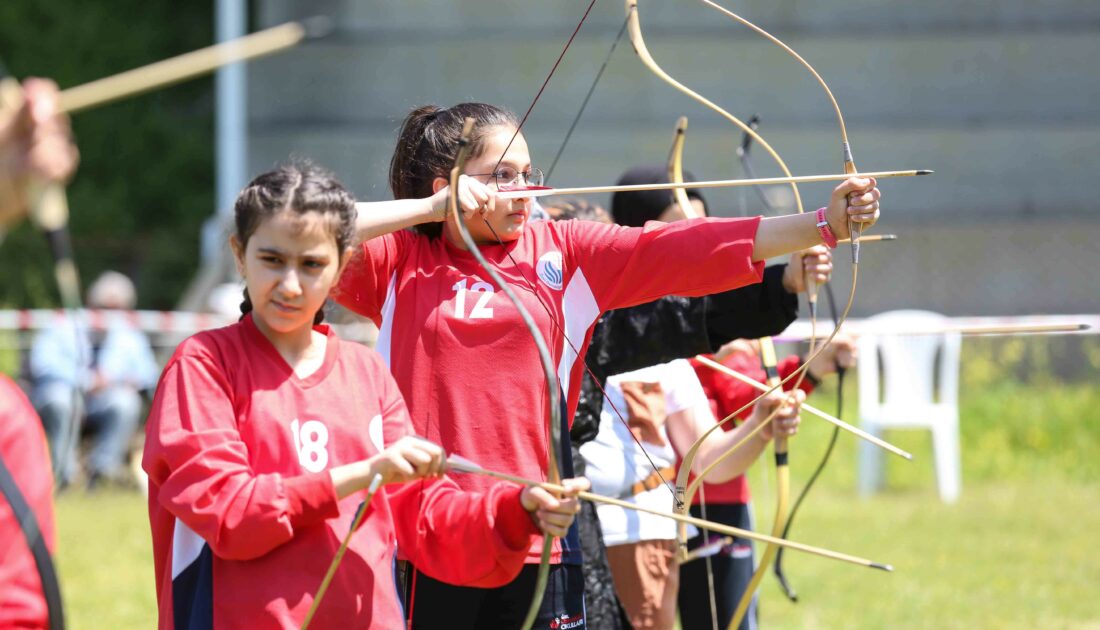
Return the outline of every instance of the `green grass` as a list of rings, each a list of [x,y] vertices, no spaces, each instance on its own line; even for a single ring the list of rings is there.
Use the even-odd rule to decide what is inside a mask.
[[[964,476],[962,497],[956,505],[943,505],[936,494],[928,433],[895,431],[886,438],[916,455],[914,463],[887,456],[887,490],[867,500],[855,496],[856,440],[843,433],[833,460],[799,514],[792,538],[895,565],[896,572],[888,574],[793,552],[786,555],[786,569],[802,600],[790,605],[770,576],[762,584],[762,622],[774,628],[1100,628],[1100,546],[1095,537],[1100,528],[1100,390],[1087,384],[1032,384],[963,388],[961,411]],[[74,490],[58,499],[60,541],[59,566],[72,628],[150,628],[156,619],[150,543],[144,498],[121,490],[88,496]],[[791,443],[793,484],[796,493],[820,457],[830,428],[807,415],[799,436]],[[761,478],[759,465],[751,474],[761,531],[771,527],[771,472]],[[815,394],[814,404],[832,409],[831,391]],[[856,419],[855,408],[845,411],[847,420]],[[854,383],[847,400],[855,401]]]
[[[145,499],[136,491],[106,491],[88,495],[79,490],[71,490],[60,496],[56,504],[59,537],[58,570],[65,602],[68,626],[74,630],[106,628],[155,628],[157,618],[151,541]]]
[[[1100,627],[1100,547],[1094,539],[1100,525],[1100,390],[1088,385],[1016,385],[964,390],[960,402],[963,478],[962,497],[954,506],[941,503],[936,492],[929,433],[917,431],[894,431],[885,438],[915,455],[913,463],[887,455],[887,486],[883,492],[865,500],[855,495],[857,439],[843,433],[830,464],[797,517],[792,539],[892,564],[896,572],[889,574],[796,553],[786,553],[785,570],[801,596],[798,604],[789,603],[771,575],[763,582],[761,612],[764,627],[793,628],[1055,628]],[[831,428],[805,415],[801,433],[791,444],[792,492],[796,494],[818,461]],[[759,463],[751,475],[756,497],[758,528],[768,529],[774,514],[770,469],[763,479]],[[831,391],[813,401],[828,411],[836,408]],[[857,417],[855,408],[844,412],[849,421]],[[855,400],[854,386],[845,399]]]

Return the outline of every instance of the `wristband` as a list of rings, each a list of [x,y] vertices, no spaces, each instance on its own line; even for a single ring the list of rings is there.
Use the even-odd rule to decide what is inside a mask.
[[[838,243],[837,239],[832,231],[826,218],[826,207],[821,207],[816,212],[816,217],[817,221],[816,226],[819,233],[825,245],[831,249],[835,249]]]

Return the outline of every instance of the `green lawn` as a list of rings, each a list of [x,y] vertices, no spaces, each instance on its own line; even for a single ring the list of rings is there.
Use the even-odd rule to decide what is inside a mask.
[[[893,433],[887,438],[916,455],[912,464],[889,457],[888,490],[866,501],[855,496],[855,439],[843,434],[833,461],[800,513],[792,538],[892,564],[897,570],[889,574],[791,552],[786,557],[787,572],[802,598],[798,604],[789,604],[769,575],[762,588],[763,625],[784,628],[988,628],[1100,628],[1100,512],[1100,392],[1094,386],[1044,384],[965,390],[961,407],[964,462],[963,498],[954,506],[941,505],[935,492],[927,433]],[[64,494],[57,503],[60,534],[59,566],[72,628],[149,628],[155,624],[151,551],[144,500],[138,494],[118,491],[88,496],[77,491]],[[817,461],[829,429],[814,418],[805,416],[802,433],[791,443],[793,482],[796,492]],[[770,478],[761,480],[759,467],[752,474],[761,530],[768,530],[771,521]],[[830,392],[822,392],[813,402],[831,410]]]
[[[151,543],[145,498],[136,491],[110,491],[87,495],[77,489],[59,496],[56,504],[59,535],[58,569],[65,601],[68,625],[75,630],[86,628],[155,628],[157,619]]]

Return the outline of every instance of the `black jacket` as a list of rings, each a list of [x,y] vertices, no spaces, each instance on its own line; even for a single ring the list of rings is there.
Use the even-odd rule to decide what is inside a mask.
[[[741,338],[757,338],[781,333],[798,315],[798,297],[783,290],[782,279],[786,265],[775,265],[765,268],[762,282],[719,294],[698,298],[668,296],[649,303],[608,312],[597,322],[585,360],[592,372],[585,370],[578,406],[570,433],[573,444],[580,445],[595,438],[604,398],[592,378],[593,373],[602,387],[609,376],[703,353],[711,353],[730,340]]]

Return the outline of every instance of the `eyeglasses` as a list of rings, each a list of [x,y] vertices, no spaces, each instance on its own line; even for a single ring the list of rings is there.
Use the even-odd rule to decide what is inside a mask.
[[[495,183],[498,189],[515,185],[519,183],[522,177],[522,185],[528,187],[535,187],[543,185],[544,177],[543,172],[537,168],[532,168],[526,172],[520,172],[511,167],[506,166],[502,166],[493,173],[475,174],[469,174],[474,177],[491,177]]]

